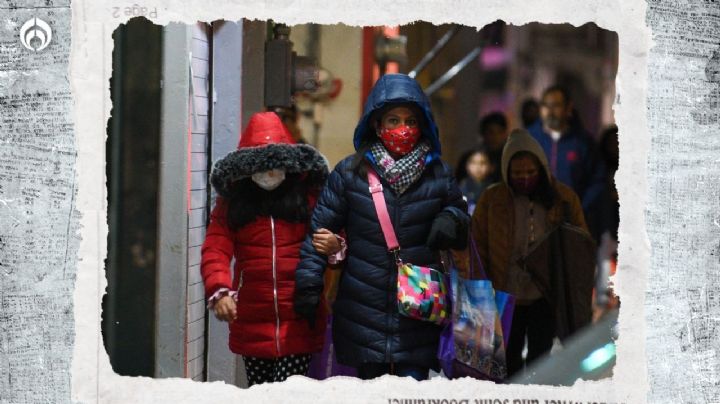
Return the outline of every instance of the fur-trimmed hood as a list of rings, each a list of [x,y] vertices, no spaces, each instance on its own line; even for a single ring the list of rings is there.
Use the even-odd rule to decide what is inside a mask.
[[[210,182],[218,193],[224,197],[229,197],[235,184],[255,173],[276,169],[284,169],[287,174],[308,174],[307,178],[313,181],[323,183],[328,173],[328,162],[316,149],[308,145],[295,143],[286,127],[282,123],[278,116],[273,112],[264,112],[253,115],[241,137],[237,150],[230,153],[215,163],[210,178]]]

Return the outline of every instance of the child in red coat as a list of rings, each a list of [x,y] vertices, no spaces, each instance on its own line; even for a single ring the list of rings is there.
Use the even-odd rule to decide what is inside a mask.
[[[308,145],[296,144],[278,116],[272,112],[254,114],[242,135],[238,148],[216,163],[211,176],[211,182],[218,194],[202,249],[202,273],[209,307],[219,319],[229,323],[230,333],[229,346],[231,351],[243,356],[249,384],[282,381],[291,375],[303,375],[307,372],[311,354],[322,349],[326,312],[318,312],[314,326],[293,311],[293,296],[295,285],[295,269],[299,260],[300,246],[309,230],[309,219],[319,192],[327,176],[327,162],[317,150]],[[322,233],[316,246],[319,252],[328,255],[341,249],[339,241],[333,234]],[[229,268],[234,257],[234,277]]]

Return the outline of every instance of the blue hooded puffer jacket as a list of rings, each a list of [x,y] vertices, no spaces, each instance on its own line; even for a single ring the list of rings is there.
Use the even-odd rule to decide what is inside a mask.
[[[441,327],[428,322],[407,318],[399,314],[397,304],[397,269],[392,256],[388,251],[370,193],[367,178],[359,175],[351,168],[353,155],[341,161],[330,175],[312,216],[311,225],[313,231],[323,227],[334,232],[345,231],[348,250],[333,309],[333,336],[338,362],[347,365],[357,367],[364,363],[401,363],[437,369],[437,352]],[[390,74],[382,77],[374,87],[365,106],[363,115],[355,131],[354,143],[357,150],[361,147],[365,136],[375,136],[370,120],[374,111],[394,103],[415,103],[424,115],[423,137],[430,143],[432,149],[427,158],[426,168],[420,179],[398,197],[383,179],[385,201],[401,248],[400,255],[404,262],[440,269],[438,253],[428,248],[426,242],[434,219],[443,211],[451,212],[458,224],[457,245],[462,245],[468,236],[461,229],[466,229],[469,222],[465,203],[447,165],[439,159],[440,147],[437,128],[431,113],[429,101],[416,81],[406,75]],[[301,249],[301,260],[296,271],[295,305],[305,307],[316,305],[323,290],[323,273],[327,265],[326,257],[316,252],[308,236]],[[366,160],[373,164],[370,156],[366,155]]]

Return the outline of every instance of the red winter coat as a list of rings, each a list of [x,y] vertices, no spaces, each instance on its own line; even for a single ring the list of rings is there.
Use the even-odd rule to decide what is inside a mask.
[[[274,113],[265,113],[254,116],[243,134],[239,149],[216,166],[211,181],[220,195],[211,214],[211,219],[202,248],[201,270],[208,299],[221,287],[237,291],[237,319],[230,323],[229,349],[236,354],[253,357],[268,358],[321,351],[325,329],[325,303],[321,302],[314,329],[310,329],[308,321],[298,316],[293,309],[293,299],[295,284],[295,272],[299,259],[300,247],[309,230],[308,224],[291,222],[267,216],[258,216],[251,222],[232,232],[227,223],[227,202],[223,197],[227,190],[224,186],[236,180],[231,175],[247,176],[248,161],[264,164],[258,171],[267,170],[268,158],[257,158],[259,153],[267,152],[268,148],[263,146],[271,143],[275,148],[269,158],[278,157],[273,168],[280,167],[291,173],[294,169],[302,170],[308,167],[287,166],[300,147],[307,156],[309,146],[293,145],[288,133]],[[308,204],[314,205],[314,196],[308,195]],[[235,260],[232,277],[230,269],[233,256]],[[307,165],[309,160],[303,156],[303,164]]]

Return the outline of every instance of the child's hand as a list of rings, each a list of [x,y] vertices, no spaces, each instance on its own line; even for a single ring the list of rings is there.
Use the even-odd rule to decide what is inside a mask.
[[[215,317],[222,321],[230,322],[235,320],[237,316],[236,305],[235,301],[232,297],[228,296],[224,296],[217,301],[214,306]]]
[[[335,234],[328,230],[321,227],[313,236],[313,240],[312,242],[313,246],[318,252],[327,256],[335,254],[341,250],[341,245]]]

